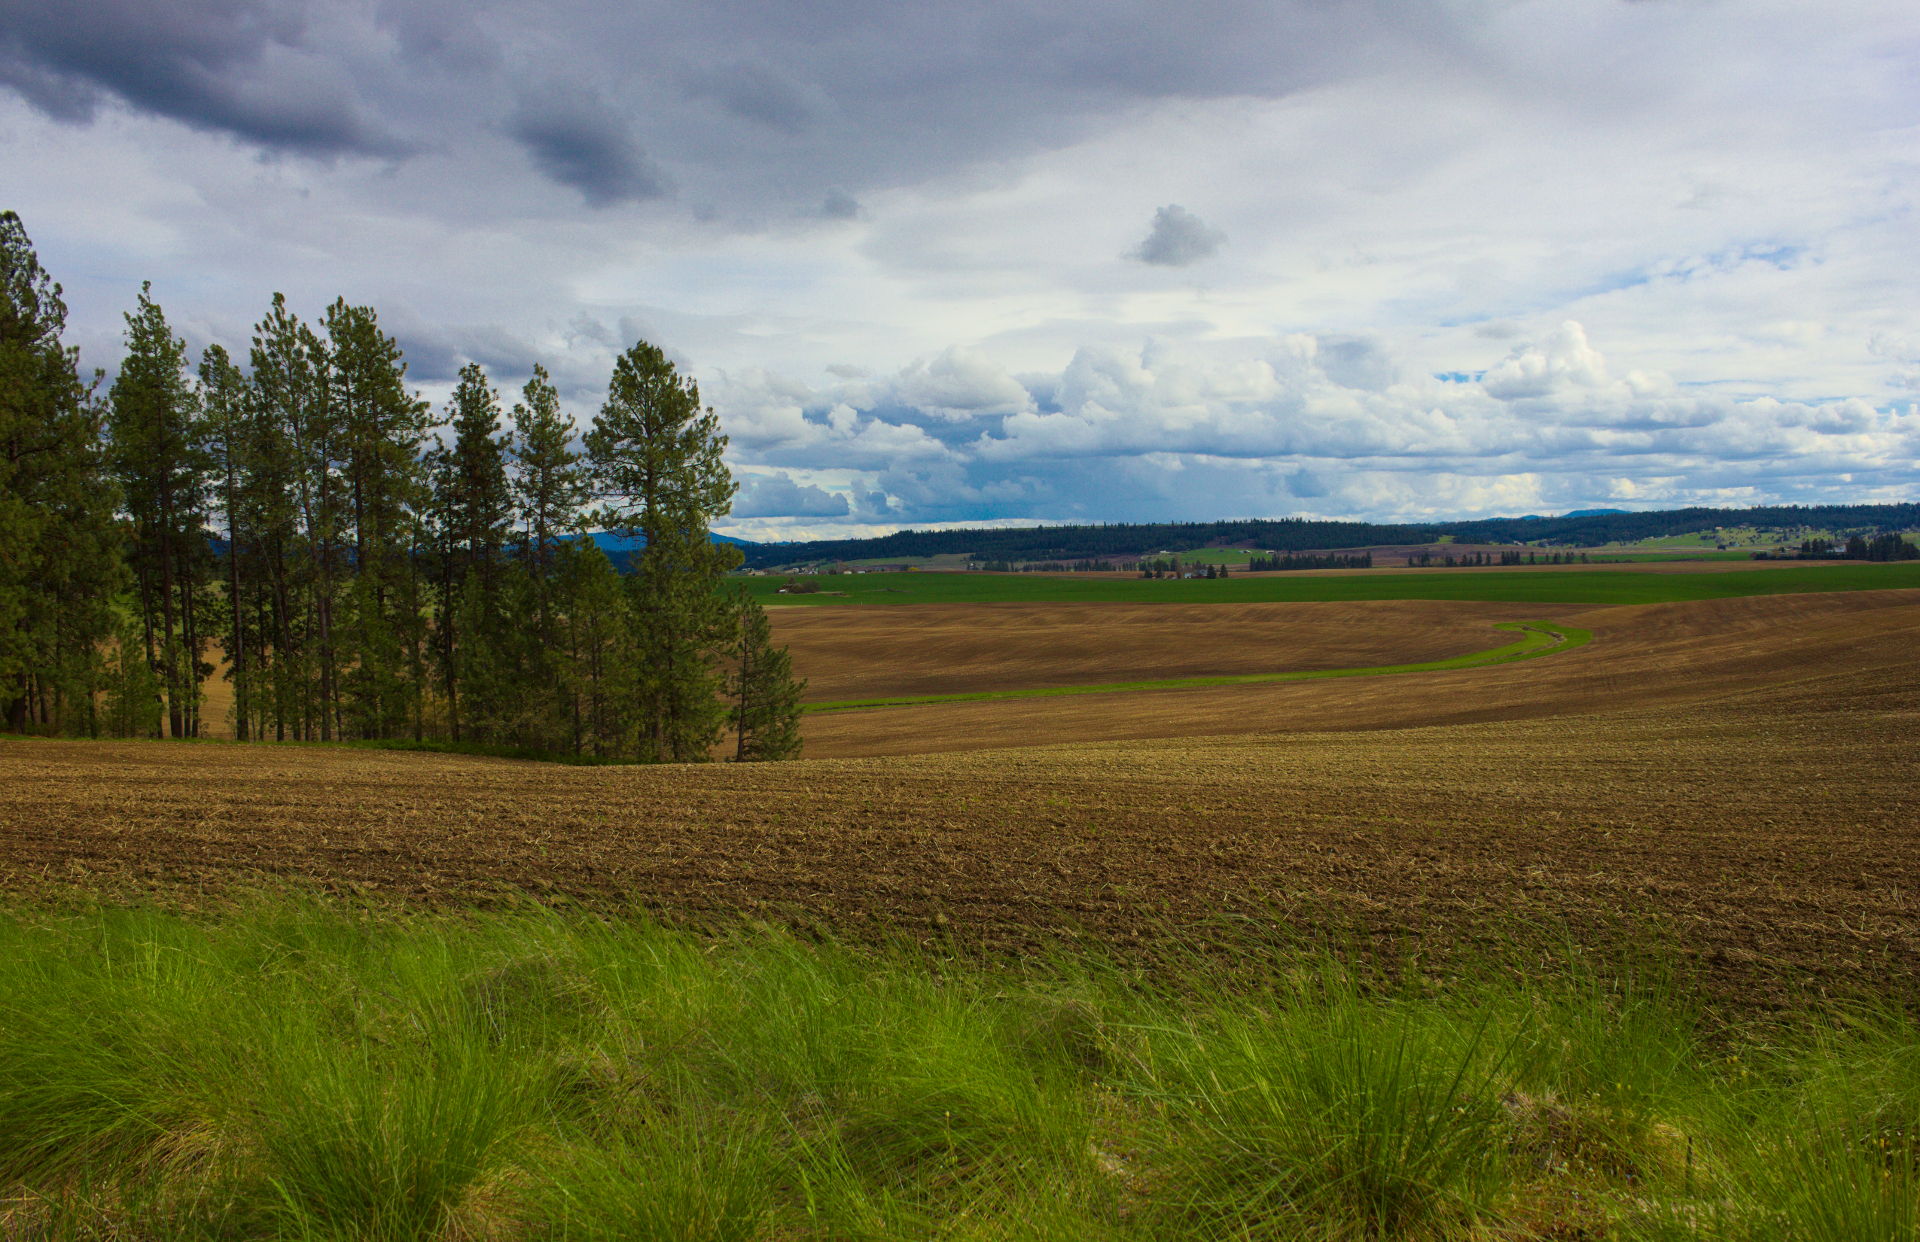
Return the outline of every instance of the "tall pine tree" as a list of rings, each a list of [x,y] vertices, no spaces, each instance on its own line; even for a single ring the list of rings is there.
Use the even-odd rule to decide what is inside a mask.
[[[248,659],[254,654],[247,636],[247,610],[242,589],[242,564],[249,559],[246,541],[256,538],[249,505],[245,504],[251,424],[251,384],[222,347],[216,344],[204,350],[199,370],[199,400],[212,488],[226,523],[226,539],[220,562],[220,589],[225,593],[226,613],[222,642],[228,658],[228,677],[234,688],[233,722],[236,736],[244,740],[250,736],[249,723],[253,713],[252,677]]]
[[[640,341],[617,360],[606,400],[586,441],[603,507],[599,516],[610,531],[644,540],[627,583],[634,620],[639,675],[635,698],[640,758],[656,762],[704,762],[726,725],[726,705],[720,701],[719,653],[728,643],[731,608],[718,589],[726,572],[741,562],[739,549],[712,541],[708,523],[729,510],[736,487],[722,457],[727,441],[712,410],[702,408],[696,382],[679,374],[660,348]]]
[[[442,686],[453,740],[489,741],[499,710],[495,648],[503,636],[503,590],[505,551],[512,514],[512,499],[505,468],[509,437],[497,436],[501,412],[498,396],[479,364],[469,364],[461,370],[442,425],[452,428],[453,442],[436,451],[431,462],[439,587],[436,609],[436,635]]]
[[[158,670],[165,695],[168,730],[172,737],[199,736],[203,641],[202,590],[211,572],[205,488],[209,469],[197,396],[188,381],[185,344],[172,333],[149,285],[143,285],[136,310],[125,315],[127,351],[109,394],[114,460],[132,525],[130,555],[149,660]]]
[[[344,601],[351,624],[342,630],[342,673],[355,734],[380,739],[412,730],[418,719],[415,677],[425,630],[413,560],[415,542],[413,519],[425,483],[419,454],[429,423],[427,405],[405,391],[405,367],[397,341],[381,331],[373,308],[349,306],[341,299],[328,309],[323,321],[327,336],[325,387],[343,438],[340,457],[351,536],[347,571],[351,584]]]
[[[115,627],[109,601],[121,578],[116,491],[108,474],[101,414],[79,374],[77,350],[62,345],[66,311],[59,287],[41,267],[18,215],[0,212],[0,716],[11,731],[29,728],[90,729],[100,649]]]

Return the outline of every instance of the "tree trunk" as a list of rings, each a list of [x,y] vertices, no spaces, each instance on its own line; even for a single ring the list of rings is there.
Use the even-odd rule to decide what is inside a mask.
[[[170,479],[163,473],[161,492],[161,509],[158,534],[159,540],[161,580],[160,589],[164,635],[163,658],[163,676],[168,706],[169,737],[183,738],[172,594],[173,582],[171,535],[172,521]]]

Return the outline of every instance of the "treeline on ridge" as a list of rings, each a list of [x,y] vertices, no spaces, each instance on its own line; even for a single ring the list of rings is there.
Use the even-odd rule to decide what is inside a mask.
[[[66,309],[14,213],[0,215],[0,614],[0,699],[7,729],[102,736],[236,737],[252,740],[427,740],[646,761],[704,761],[730,729],[734,759],[776,759],[798,753],[798,685],[757,604],[721,587],[741,554],[708,534],[734,493],[717,418],[658,348],[641,341],[616,361],[607,398],[578,452],[549,375],[537,366],[502,429],[502,400],[479,365],[467,365],[439,418],[405,385],[406,363],[372,309],[338,300],[315,323],[302,322],[276,293],[243,365],[215,344],[193,366],[147,287],[126,319],[126,359],[106,394],[80,379],[78,350],[61,345]],[[224,652],[235,705],[226,721],[203,718],[214,648]],[[623,575],[585,532],[592,526],[642,544]]]
[[[1323,552],[1353,548],[1430,544],[1447,535],[1462,543],[1506,544],[1548,542],[1584,547],[1637,542],[1739,525],[1790,533],[1809,528],[1869,535],[1920,528],[1920,504],[1775,506],[1740,509],[1689,508],[1677,510],[1560,517],[1506,518],[1414,525],[1295,519],[905,531],[871,539],[762,544],[745,548],[749,566],[788,566],[826,562],[970,554],[982,561],[1076,560],[1097,557],[1131,559],[1159,552],[1178,554],[1216,546],[1247,546],[1278,553]]]
[[[976,560],[994,562],[1136,558],[1158,552],[1178,554],[1212,546],[1244,543],[1275,552],[1365,546],[1382,543],[1431,541],[1434,536],[1428,528],[1296,519],[1159,524],[1116,524],[926,531],[907,530],[870,539],[758,545],[745,549],[747,565],[754,567],[835,561],[901,559],[972,553]]]

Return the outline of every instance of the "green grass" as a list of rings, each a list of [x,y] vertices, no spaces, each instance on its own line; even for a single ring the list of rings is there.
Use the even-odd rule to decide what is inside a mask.
[[[1601,569],[1545,570],[1516,567],[1485,569],[1438,568],[1239,577],[1222,580],[1156,580],[1066,575],[959,573],[824,575],[808,579],[839,595],[776,595],[785,578],[770,576],[739,579],[762,604],[813,606],[937,603],[1045,602],[1224,603],[1432,599],[1522,603],[1621,606],[1779,594],[1920,588],[1920,562],[1796,566],[1693,574]]]
[[[807,712],[833,712],[868,708],[958,702],[1160,690],[1398,674],[1470,668],[1527,660],[1582,646],[1591,641],[1592,632],[1540,622],[1526,624],[1498,623],[1493,628],[1522,634],[1518,641],[1501,647],[1430,662],[1375,667],[1211,676],[1053,687],[824,702],[805,706]]]
[[[643,1239],[1317,1239],[1503,1237],[1914,1239],[1920,1032],[1906,1015],[1869,1009],[1750,1045],[1705,1044],[1678,988],[1628,969],[1488,961],[1478,977],[1367,983],[1323,954],[1269,952],[1236,968],[1173,962],[1150,974],[1090,955],[1023,964],[804,943],[765,929],[706,938],[588,915],[403,916],[295,900],[267,900],[210,917],[143,909],[17,910],[0,927],[0,1229],[7,1237],[437,1239],[493,1237]]]

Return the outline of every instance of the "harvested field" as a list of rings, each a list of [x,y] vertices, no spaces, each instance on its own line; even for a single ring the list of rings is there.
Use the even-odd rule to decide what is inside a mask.
[[[1708,605],[1712,613],[1566,618],[1612,636],[1589,649],[1520,666],[1521,678],[1476,707],[1474,680],[1421,690],[1416,676],[1341,683],[1384,725],[1392,698],[1434,715],[1508,712],[1521,717],[1437,726],[1125,742],[742,767],[576,769],[492,760],[323,748],[37,741],[0,744],[0,880],[20,894],[99,893],[202,899],[266,881],[292,880],[443,905],[493,900],[507,887],[714,920],[756,913],[863,935],[897,932],[1009,949],[1075,936],[1145,955],[1166,926],[1336,934],[1430,952],[1563,936],[1602,949],[1649,936],[1679,948],[1712,995],[1737,1008],[1786,1007],[1798,994],[1914,985],[1920,961],[1920,667],[1911,602],[1801,598]],[[1482,683],[1509,675],[1496,668],[1462,675]],[[1560,699],[1523,683],[1548,677]]]
[[[809,717],[804,726],[809,757],[848,757],[1029,746],[1056,742],[1190,737],[1294,731],[1385,729],[1699,703],[1810,677],[1904,665],[1920,647],[1920,591],[1864,591],[1828,594],[1765,596],[1616,608],[1530,609],[1535,618],[1593,631],[1590,645],[1509,666],[1376,677],[1071,697],[893,707]],[[839,645],[824,613],[780,618],[779,638],[792,643],[797,671],[826,668],[835,698],[875,697],[900,685],[947,686],[929,659],[925,682],[904,683],[876,660],[863,683],[854,645]],[[1409,601],[1350,605],[1267,605],[1282,615],[1290,609],[1345,609],[1352,632],[1368,627],[1416,645],[1423,630],[1484,627],[1491,647],[1505,638],[1490,628],[1500,605]],[[1047,679],[1047,668],[1066,664],[1037,604],[1029,628],[1003,627],[995,644],[1005,660],[1024,667],[1033,684],[1067,684]],[[887,626],[896,615],[905,634],[932,629],[937,608],[860,611],[860,642],[888,650]],[[1117,659],[1099,677],[1098,624],[1086,629],[1075,669],[1093,680],[1115,680],[1131,666]],[[1206,639],[1206,610],[1195,609],[1167,642],[1226,653]],[[953,608],[953,628],[984,608]]]

